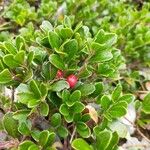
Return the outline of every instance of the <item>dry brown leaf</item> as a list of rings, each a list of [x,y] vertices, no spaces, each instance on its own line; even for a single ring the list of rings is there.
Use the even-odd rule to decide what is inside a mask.
[[[98,114],[94,107],[90,106],[92,105],[88,105],[85,107],[89,110],[89,114],[90,116],[97,125],[98,122]]]
[[[150,81],[149,81],[145,83],[145,86],[148,91],[150,91]]]

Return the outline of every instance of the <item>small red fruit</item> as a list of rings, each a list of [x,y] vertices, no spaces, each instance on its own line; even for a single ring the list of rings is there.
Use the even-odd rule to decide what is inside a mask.
[[[63,74],[64,75],[62,70],[58,70],[56,76],[58,78],[63,78]]]
[[[67,79],[68,84],[69,82],[70,88],[76,87],[74,86],[77,84],[78,78],[74,75],[72,74],[68,76]]]

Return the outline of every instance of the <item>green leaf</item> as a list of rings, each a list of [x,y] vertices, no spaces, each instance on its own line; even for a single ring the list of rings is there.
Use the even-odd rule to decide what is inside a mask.
[[[24,63],[25,57],[25,51],[20,51],[14,56],[14,60],[19,63],[22,64]]]
[[[144,97],[144,99],[142,105],[142,109],[146,114],[150,114],[150,93],[148,94]]]
[[[113,149],[117,144],[119,140],[119,137],[117,133],[118,132],[114,132],[112,135],[112,137],[108,147],[105,149],[108,150]]]
[[[97,53],[94,53],[96,54],[92,56],[90,60],[92,63],[95,63],[108,61],[112,59],[113,57],[113,56],[110,50],[104,50],[106,51],[101,51]]]
[[[40,148],[36,145],[32,145],[27,149],[30,150],[40,150]]]
[[[81,130],[85,130],[87,127],[87,125],[83,122],[80,121],[79,123],[78,121],[76,125],[77,129]]]
[[[98,74],[108,77],[112,75],[115,71],[115,69],[110,65],[105,63],[102,63],[98,64],[98,68],[97,72],[98,70]]]
[[[80,100],[81,96],[81,92],[78,90],[74,91],[70,96],[70,97],[66,102],[66,103],[68,106],[72,106],[75,102]]]
[[[27,92],[23,93],[18,93],[18,101],[24,104],[29,104],[27,103],[31,100],[37,101],[36,100],[33,94],[32,93],[28,93]]]
[[[39,110],[41,115],[43,116],[47,116],[49,112],[49,105],[45,102],[41,102],[39,106]]]
[[[83,150],[84,147],[84,150],[93,150],[92,146],[91,148],[90,146],[84,139],[78,138],[79,139],[75,139],[72,143],[71,145],[73,149],[74,148],[76,150]]]
[[[13,118],[19,121],[19,122],[23,122],[26,121],[27,118],[30,113],[30,110],[26,109],[20,109],[22,110],[15,111],[13,114]]]
[[[75,113],[80,113],[85,109],[85,105],[83,103],[79,102],[75,102],[73,106],[71,108],[72,112]]]
[[[32,130],[31,133],[32,138],[37,142],[39,141],[40,131],[38,130]]]
[[[135,96],[131,94],[127,94],[123,95],[122,97],[120,97],[118,101],[124,101],[128,103],[128,104],[132,102],[133,100],[134,102]]]
[[[8,54],[4,56],[3,59],[4,63],[9,67],[12,68],[12,69],[20,66],[20,63],[18,62],[14,59],[14,55],[10,54]]]
[[[80,86],[79,89],[81,93],[82,96],[87,96],[91,94],[95,91],[95,86],[91,84],[84,84]]]
[[[19,124],[18,131],[23,135],[30,135],[30,130],[28,126],[27,122],[23,122]]]
[[[72,24],[72,21],[70,17],[66,16],[64,18],[64,22],[62,23],[66,26],[65,27],[71,28]]]
[[[96,145],[97,149],[101,150],[105,150],[109,145],[112,137],[112,133],[109,131],[105,129],[105,130],[102,131],[97,134],[96,139]]]
[[[63,61],[59,56],[60,55],[54,54],[52,54],[49,56],[49,60],[51,64],[52,64],[57,68],[63,70],[65,70],[65,65]]]
[[[50,120],[51,121],[51,125],[56,128],[57,127],[61,125],[61,115],[58,113],[54,113],[56,114],[53,114]]]
[[[66,104],[62,104],[59,109],[60,113],[65,116],[68,116],[69,114],[69,109],[67,105]]]
[[[9,42],[4,42],[4,45],[7,51],[11,54],[15,55],[17,52],[17,50],[13,44]]]
[[[68,101],[70,96],[70,92],[66,89],[64,91],[63,89],[62,98],[64,102]]]
[[[25,41],[23,37],[19,36],[17,36],[16,39],[16,46],[18,51],[19,51],[25,48]]]
[[[48,130],[44,130],[40,133],[39,138],[39,144],[42,146],[46,145],[46,144],[48,140],[49,135],[49,131]]]
[[[49,21],[45,20],[41,23],[43,24],[39,27],[45,32],[48,32],[53,30],[53,26],[52,25]]]
[[[35,145],[32,141],[26,140],[24,141],[20,144],[18,149],[21,150],[28,150],[29,147],[33,145]]]
[[[67,123],[69,123],[73,122],[74,116],[74,114],[70,113],[68,115],[64,116],[65,119]]]
[[[68,56],[69,60],[73,59],[78,50],[78,42],[74,39],[72,39],[68,41],[64,46],[64,51],[67,55],[68,53]]]
[[[65,138],[68,136],[68,131],[65,127],[61,126],[59,127],[58,127],[57,131],[60,137]]]
[[[48,90],[46,84],[42,83],[41,82],[40,89],[40,90],[42,98],[45,98],[47,96]]]
[[[50,31],[48,35],[49,42],[52,48],[57,48],[58,49],[59,48],[61,44],[61,40],[57,34],[58,33],[56,33],[52,31]]]
[[[31,99],[28,103],[27,106],[28,104],[28,108],[33,108],[40,104],[40,100],[35,99]]]
[[[6,131],[7,131],[8,135],[12,136],[14,138],[18,138],[20,135],[18,131],[18,123],[13,117],[12,113],[8,113],[4,115],[3,120],[3,126]]]
[[[105,95],[101,97],[101,104],[102,108],[106,111],[110,106],[111,102],[111,98],[110,100],[109,96]]]
[[[34,51],[30,51],[27,56],[27,62],[29,66],[32,62],[34,58]]]
[[[70,87],[68,83],[69,82],[63,81],[65,80],[61,80],[56,82],[52,85],[51,89],[52,91],[56,91],[59,92],[63,90],[64,89],[68,89]]]
[[[114,90],[112,94],[112,100],[115,102],[118,100],[121,95],[122,89],[122,87],[119,83],[116,88]]]
[[[117,35],[113,33],[105,33],[104,30],[100,29],[102,30],[99,30],[95,37],[95,42],[97,42],[101,44],[104,44],[110,47],[111,46],[115,43],[116,43],[117,39]]]
[[[113,105],[109,110],[110,115],[114,118],[124,116],[125,115],[127,111],[126,108],[118,105]]]
[[[94,50],[95,54],[100,53],[104,51],[107,51],[107,45],[101,44],[94,42],[92,42],[91,45],[92,50]]]
[[[81,136],[84,138],[88,138],[91,134],[91,132],[88,126],[83,122],[78,122],[77,125],[77,131],[80,135]]]
[[[73,31],[69,28],[62,28],[61,31],[61,35],[62,39],[67,39],[71,38],[72,34],[73,36]]]
[[[102,82],[96,82],[95,85],[95,90],[92,94],[92,96],[94,96],[95,97],[100,95],[101,93],[102,95],[103,89],[104,87],[102,86],[104,86]]]
[[[0,84],[5,84],[10,82],[11,80],[12,82],[12,76],[8,69],[4,69],[1,73],[0,71]]]
[[[53,146],[51,145],[55,142],[56,136],[54,132],[50,132],[52,133],[49,133],[49,136],[47,142],[45,146],[46,147]]]
[[[30,83],[30,88],[31,90],[34,94],[36,98],[40,98],[41,97],[41,93],[37,84],[35,80],[31,80]]]

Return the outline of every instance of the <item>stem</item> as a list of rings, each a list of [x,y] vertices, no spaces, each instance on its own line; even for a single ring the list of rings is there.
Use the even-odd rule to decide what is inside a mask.
[[[79,70],[77,75],[78,77],[85,68],[88,63],[88,62],[91,57],[92,56],[88,57],[87,57],[84,62],[83,65]]]
[[[70,140],[70,144],[71,144],[75,135],[76,131],[76,127],[75,127],[72,133]]]
[[[11,103],[10,110],[12,110],[13,106],[14,99],[15,95],[14,97],[15,93],[15,89],[16,88],[12,87],[11,99]]]
[[[141,136],[149,143],[150,143],[150,140],[142,133],[138,127],[138,126],[135,125],[135,124],[125,117],[124,117],[127,121],[133,125]]]

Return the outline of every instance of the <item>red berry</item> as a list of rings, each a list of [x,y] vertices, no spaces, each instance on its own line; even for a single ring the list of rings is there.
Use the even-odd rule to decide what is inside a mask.
[[[56,76],[58,78],[63,78],[63,74],[64,75],[62,70],[58,70]]]
[[[73,75],[69,75],[67,78],[67,82],[69,83],[70,87],[71,88],[75,87],[76,83],[77,84],[78,79],[75,75],[71,74]]]

